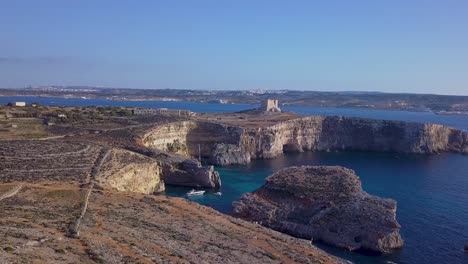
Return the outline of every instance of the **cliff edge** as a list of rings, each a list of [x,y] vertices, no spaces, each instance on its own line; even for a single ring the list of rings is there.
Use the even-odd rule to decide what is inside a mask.
[[[468,154],[468,132],[441,125],[396,121],[334,116],[330,117],[320,116],[308,116],[286,120],[282,120],[272,125],[270,121],[264,127],[245,119],[241,119],[225,123],[219,123],[203,121],[181,121],[161,125],[148,130],[142,137],[143,144],[150,149],[155,149],[195,157],[201,157],[216,165],[241,164],[246,164],[252,159],[265,159],[272,158],[287,152],[318,151],[344,151],[349,150],[366,151],[429,154],[445,152]],[[220,117],[220,122],[224,120]]]

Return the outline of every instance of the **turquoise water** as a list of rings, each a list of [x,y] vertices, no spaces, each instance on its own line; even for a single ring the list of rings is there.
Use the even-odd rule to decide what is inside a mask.
[[[346,152],[308,152],[285,155],[271,160],[262,160],[254,161],[246,166],[233,166],[217,168],[221,175],[223,184],[221,197],[208,193],[204,196],[190,199],[228,214],[231,209],[231,203],[243,194],[254,190],[262,185],[266,176],[279,169],[294,165],[340,165],[354,169],[361,179],[365,190],[372,194],[398,200],[397,218],[402,226],[401,232],[405,242],[404,248],[391,254],[370,256],[362,253],[353,253],[319,244],[318,246],[338,256],[360,263],[468,263],[468,254],[463,252],[463,245],[468,242],[468,156],[454,154],[426,155],[406,155],[387,153]],[[248,109],[254,107],[249,105],[214,104],[187,102],[121,101],[98,99],[68,99],[37,97],[0,97],[0,103],[15,101],[37,102],[46,105],[83,106],[97,105],[104,106],[161,107],[176,109],[186,109],[198,112],[232,112]],[[311,107],[284,107],[288,110],[304,114],[339,115],[395,120],[438,123],[468,130],[468,116],[446,115],[438,115],[428,112],[417,112]],[[190,189],[168,186],[166,194],[172,196],[183,196]]]

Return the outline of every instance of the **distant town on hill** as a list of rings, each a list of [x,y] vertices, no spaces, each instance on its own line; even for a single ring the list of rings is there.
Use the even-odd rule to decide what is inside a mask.
[[[283,90],[266,90],[262,89],[248,90],[194,90],[172,89],[145,89],[111,88],[80,86],[39,86],[18,89],[8,88],[0,89],[0,96],[36,96],[70,98],[98,98],[114,100],[145,100],[168,101],[192,101],[196,102],[257,104],[266,98],[281,99],[282,106],[340,107],[345,108],[365,108],[419,111],[430,111],[440,114],[468,114],[468,96],[398,93],[366,92],[349,91],[335,92]]]

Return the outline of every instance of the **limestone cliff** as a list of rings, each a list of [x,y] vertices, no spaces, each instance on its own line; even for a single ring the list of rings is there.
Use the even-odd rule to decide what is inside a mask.
[[[240,164],[248,163],[251,159],[273,158],[285,152],[299,152],[309,150],[331,151],[336,150],[351,150],[374,151],[408,153],[427,153],[452,152],[468,154],[468,132],[440,125],[346,117],[309,116],[285,121],[267,127],[231,126],[207,122],[191,121],[185,121],[166,124],[151,130],[143,137],[143,142],[147,147],[189,155],[196,157],[200,156],[209,160],[215,165]]]
[[[122,191],[137,192],[148,194],[164,190],[164,183],[161,179],[161,167],[156,160],[130,151],[116,148],[107,148],[97,145],[80,142],[23,140],[19,141],[0,141],[0,173],[3,182],[19,181],[35,183],[54,181],[69,184],[90,185],[94,183],[104,188],[110,188]]]
[[[139,154],[128,151],[117,149],[111,149],[103,159],[103,163],[98,173],[95,178],[96,183],[103,187],[107,187],[119,190],[120,191],[135,192],[149,194],[164,191],[165,188],[164,183],[161,179],[161,168],[156,161],[152,159]]]
[[[166,184],[181,186],[199,187],[214,188],[219,189],[221,186],[221,180],[218,172],[214,170],[214,166],[202,166],[199,162],[195,160],[188,159],[178,163],[173,164],[167,163],[162,163],[162,177]]]
[[[267,178],[265,184],[254,192],[243,195],[239,201],[234,202],[233,215],[251,221],[256,221],[265,226],[297,237],[323,241],[329,244],[355,251],[361,248],[381,252],[386,252],[404,245],[399,233],[400,226],[396,220],[396,201],[389,199],[384,199],[370,195],[362,190],[360,179],[350,170],[339,166],[323,167],[304,166],[287,168],[277,172]]]
[[[195,121],[179,121],[158,126],[146,132],[142,137],[142,141],[145,146],[151,148],[183,155],[197,157],[200,155],[205,158],[211,157],[212,153],[215,149],[217,144],[221,143],[228,144],[238,144],[242,132],[241,128],[223,125],[215,123]]]

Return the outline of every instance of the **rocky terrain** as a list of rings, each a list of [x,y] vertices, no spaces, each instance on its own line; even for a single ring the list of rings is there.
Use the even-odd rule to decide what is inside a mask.
[[[175,166],[168,163],[163,163],[163,178],[165,182],[170,185],[182,186],[197,187],[213,188],[218,189],[221,187],[221,179],[219,173],[215,171],[213,166],[203,166],[196,160],[191,159],[187,159],[182,161]]]
[[[211,119],[210,122],[194,120],[173,122],[148,129],[142,137],[142,142],[146,147],[195,157],[199,155],[214,164],[220,165],[248,163],[252,159],[273,158],[285,152],[300,152],[308,150],[325,151],[337,151],[350,150],[429,154],[444,152],[468,153],[468,132],[436,124],[427,124],[345,117],[308,116],[279,121],[272,125],[270,121],[261,126],[261,120],[255,126],[251,126],[248,118],[234,120],[230,119],[215,121]]]
[[[331,256],[312,246],[307,241],[294,238],[245,221],[226,216],[206,207],[182,199],[125,192],[116,192],[109,189],[96,190],[86,199],[88,190],[75,185],[62,184],[57,182],[43,185],[20,182],[0,185],[0,263],[250,263],[344,263],[340,260]],[[69,234],[79,218],[81,222],[79,236]],[[87,200],[87,208],[83,218],[79,217]]]
[[[167,185],[219,188],[221,184],[220,176],[211,165],[244,164],[253,159],[273,158],[286,152],[359,150],[413,153],[468,152],[468,133],[439,125],[340,117],[301,116],[291,113],[263,113],[256,111],[227,114],[201,114],[195,117],[139,116],[119,116],[128,110],[119,108],[72,108],[48,109],[36,109],[39,114],[55,116],[60,110],[75,118],[49,127],[39,121],[35,123],[42,131],[31,136],[25,124],[1,132],[0,149],[0,233],[5,239],[0,245],[0,263],[14,263],[50,259],[56,262],[157,263],[183,262],[244,263],[292,262],[311,263],[333,263],[341,261],[307,245],[306,241],[295,239],[247,222],[218,214],[211,210],[183,200],[148,195],[162,192]],[[298,170],[291,174],[282,171],[279,178],[270,177],[264,187],[243,197],[236,205],[236,215],[300,238],[312,239],[353,250],[361,248],[382,252],[401,246],[402,242],[395,217],[396,205],[394,201],[371,196],[362,191],[359,180],[352,171],[341,168]],[[329,175],[324,183],[317,175]],[[17,117],[7,122],[19,122]]]
[[[103,188],[110,188],[118,190],[144,193],[149,194],[164,190],[164,183],[161,179],[161,167],[151,158],[125,150],[113,148],[112,149],[83,143],[54,141],[4,141],[0,143],[0,169],[2,182],[30,182],[34,183],[57,182],[64,184],[95,184]]]
[[[331,167],[317,166],[305,166],[301,167],[290,167],[277,172],[267,178],[265,184],[254,192],[243,195],[239,201],[233,203],[233,215],[249,221],[256,221],[265,226],[301,238],[319,240],[332,245],[352,250],[363,249],[381,252],[387,252],[404,245],[399,233],[400,227],[396,219],[396,201],[389,199],[384,199],[370,195],[362,190],[361,183],[359,179],[352,170],[336,166]]]

